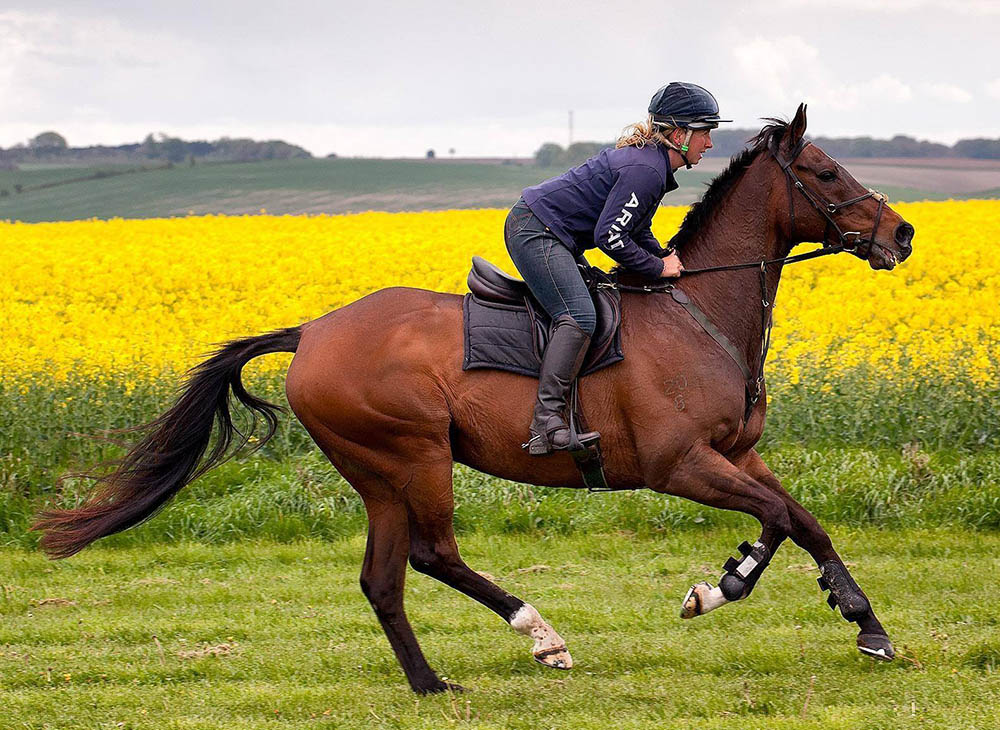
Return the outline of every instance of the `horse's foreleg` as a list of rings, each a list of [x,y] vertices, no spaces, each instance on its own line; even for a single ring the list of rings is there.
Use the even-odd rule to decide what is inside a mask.
[[[436,468],[425,468],[414,473],[414,478],[407,490],[410,538],[410,564],[416,570],[437,579],[479,602],[499,615],[518,632],[534,639],[533,656],[540,664],[559,669],[571,669],[572,659],[562,638],[540,615],[535,608],[505,591],[483,576],[471,569],[460,557],[453,529],[453,508],[451,473],[451,461]]]
[[[820,569],[820,585],[822,589],[831,591],[828,600],[832,608],[839,607],[842,615],[846,620],[857,623],[860,629],[856,644],[861,652],[882,660],[891,660],[894,656],[894,650],[886,632],[875,615],[869,599],[851,576],[845,564],[835,550],[828,534],[814,517],[786,491],[756,451],[750,451],[743,466],[746,473],[766,487],[786,503],[791,523],[790,538],[813,557]]]
[[[728,603],[748,597],[784,538],[775,535],[769,539],[763,535],[753,545],[745,541],[738,546],[739,557],[729,557],[723,566],[723,573],[717,587],[706,581],[693,585],[684,597],[680,614],[681,618],[692,618],[707,613]]]
[[[770,560],[777,546],[788,532],[790,525],[788,512],[783,501],[762,485],[708,446],[692,450],[674,470],[665,484],[651,487],[659,491],[687,498],[712,507],[740,511],[751,515],[761,523],[762,531],[759,539],[752,545],[744,543],[739,547],[740,557],[728,559],[723,568],[724,572],[717,587],[705,582],[692,586],[682,603],[681,618],[690,618],[704,614],[729,602],[743,599],[750,594]]]

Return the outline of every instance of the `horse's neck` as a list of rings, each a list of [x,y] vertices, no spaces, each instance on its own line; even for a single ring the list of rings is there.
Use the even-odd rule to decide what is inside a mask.
[[[679,253],[686,270],[779,258],[787,253],[787,246],[776,222],[770,184],[765,183],[759,160],[742,178],[718,206],[710,219]],[[759,267],[740,270],[706,273],[681,279],[680,286],[745,357],[752,372],[759,366],[761,337],[762,298]],[[774,303],[781,273],[781,265],[767,266],[765,300]]]

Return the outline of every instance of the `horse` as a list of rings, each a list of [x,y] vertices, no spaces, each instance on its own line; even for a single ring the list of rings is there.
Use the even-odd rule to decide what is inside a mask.
[[[42,511],[33,529],[44,530],[41,546],[53,558],[69,557],[97,539],[127,529],[154,515],[179,489],[247,444],[248,436],[235,428],[229,406],[230,394],[268,427],[258,447],[274,434],[280,408],[248,393],[241,380],[241,368],[254,357],[273,352],[294,352],[284,383],[289,407],[334,466],[359,494],[367,511],[368,534],[359,582],[413,690],[421,694],[463,689],[440,679],[425,659],[403,608],[406,563],[490,608],[518,632],[532,639],[532,657],[550,668],[569,669],[573,662],[564,640],[531,604],[509,593],[462,561],[453,530],[453,461],[510,480],[550,487],[581,488],[581,475],[565,451],[539,459],[522,449],[537,384],[531,377],[492,370],[463,370],[462,296],[398,286],[380,290],[305,324],[229,342],[190,372],[186,386],[172,407],[145,427],[145,434],[109,472],[100,477],[92,497],[76,509]],[[895,652],[884,628],[819,522],[786,491],[755,449],[765,424],[766,392],[760,377],[754,396],[741,368],[673,298],[635,287],[623,287],[621,337],[626,360],[581,379],[578,391],[591,427],[602,433],[607,483],[615,489],[648,489],[751,515],[762,525],[759,538],[727,561],[718,587],[705,582],[691,587],[682,604],[682,617],[698,616],[748,596],[780,544],[788,537],[816,560],[831,604],[858,626],[857,649],[877,659],[891,660]],[[679,278],[673,286],[693,301],[739,353],[752,373],[762,373],[769,308],[778,288],[784,258],[798,242],[828,242],[831,230],[839,234],[838,245],[876,269],[890,270],[911,253],[914,230],[874,191],[866,191],[840,164],[804,139],[807,123],[804,103],[789,122],[772,118],[691,207],[674,240],[688,269],[717,266],[717,273]],[[776,261],[750,268],[719,265],[749,260]],[[671,383],[680,373],[687,384],[681,395]]]

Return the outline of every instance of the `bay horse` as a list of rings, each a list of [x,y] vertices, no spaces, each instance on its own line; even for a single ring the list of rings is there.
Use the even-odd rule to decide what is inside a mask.
[[[250,359],[271,352],[295,352],[284,384],[291,409],[338,471],[360,493],[370,523],[360,582],[413,690],[421,694],[461,688],[441,680],[426,661],[404,612],[403,591],[407,563],[492,609],[515,630],[533,639],[532,656],[549,667],[568,669],[573,663],[564,641],[535,608],[470,568],[460,557],[453,530],[453,461],[510,480],[551,487],[583,487],[581,476],[567,453],[534,458],[521,448],[537,387],[534,379],[501,371],[463,369],[462,297],[458,295],[401,287],[381,290],[300,326],[230,342],[190,372],[185,391],[168,411],[143,428],[146,434],[111,471],[98,479],[98,492],[76,509],[43,511],[34,527],[45,531],[40,545],[53,557],[69,557],[95,540],[133,526],[152,516],[181,488],[247,442],[247,435],[235,429],[229,408],[230,393],[269,427],[263,444],[274,432],[280,408],[246,392],[239,372]],[[765,425],[766,397],[750,402],[743,371],[669,295],[622,292],[622,341],[626,360],[582,379],[579,393],[591,428],[602,433],[608,485],[621,489],[646,489],[752,515],[762,524],[760,538],[726,563],[720,585],[697,584],[684,597],[682,617],[696,616],[747,596],[783,540],[789,537],[816,560],[832,604],[859,626],[858,649],[881,660],[893,658],[893,646],[864,593],[851,577],[823,528],[782,486],[754,448]],[[770,118],[747,150],[736,156],[689,211],[675,239],[688,269],[785,257],[798,242],[827,242],[832,225],[847,248],[875,269],[891,269],[910,254],[913,228],[818,147],[805,143],[806,108],[800,105],[791,123]],[[681,278],[676,284],[742,354],[752,373],[763,367],[761,310],[774,301],[781,273],[781,264]],[[678,399],[677,375],[687,384]]]

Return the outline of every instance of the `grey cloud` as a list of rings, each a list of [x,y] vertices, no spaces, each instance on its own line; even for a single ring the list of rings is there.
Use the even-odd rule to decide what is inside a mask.
[[[401,2],[299,2],[151,0],[142,3],[54,0],[7,0],[0,15],[13,9],[23,18],[53,17],[54,27],[22,27],[32,57],[0,47],[0,91],[10,102],[0,125],[0,145],[20,140],[25,124],[76,125],[80,134],[111,134],[115,129],[163,128],[176,134],[231,126],[247,133],[292,131],[320,139],[329,129],[361,146],[393,132],[421,140],[452,135],[483,150],[518,145],[517,153],[528,154],[554,130],[565,130],[567,109],[576,110],[577,133],[609,140],[621,127],[641,117],[652,91],[672,79],[692,80],[711,89],[740,126],[756,126],[759,116],[790,115],[798,101],[810,97],[813,131],[840,134],[854,130],[878,136],[902,133],[931,138],[949,133],[948,121],[932,111],[948,101],[929,97],[925,89],[958,84],[974,97],[962,105],[984,135],[995,135],[1000,108],[992,25],[974,17],[934,12],[927,2],[890,18],[870,13],[837,13],[831,5],[805,4],[792,13],[774,3],[717,1],[692,15],[692,6],[635,0],[625,14],[601,2]],[[771,72],[770,88],[743,76],[733,57],[734,48],[758,43],[758,67],[774,62],[791,36],[816,49],[812,62],[790,53]],[[492,123],[512,133],[497,143],[484,135]],[[378,153],[359,147],[344,153]]]

